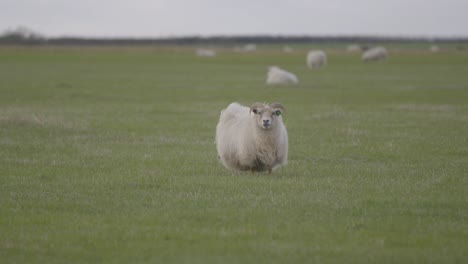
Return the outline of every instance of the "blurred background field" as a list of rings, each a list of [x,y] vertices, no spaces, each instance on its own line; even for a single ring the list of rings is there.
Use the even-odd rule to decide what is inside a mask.
[[[281,52],[282,45],[257,45],[257,51],[250,53],[234,53],[231,47],[213,47],[219,52],[215,58],[195,57],[194,46],[37,47],[0,46],[0,258],[3,263],[133,263],[137,262],[192,263],[333,263],[462,263],[467,261],[468,233],[468,53],[455,43],[440,45],[441,51],[433,54],[424,44],[388,44],[389,58],[383,62],[361,63],[360,53],[346,53],[345,46],[295,45],[292,53]],[[284,117],[290,140],[289,164],[271,174],[230,173],[219,164],[214,143],[214,133],[220,110],[234,101],[248,105],[256,101],[283,103],[288,110]],[[298,87],[265,85],[266,70],[272,64],[293,71],[301,81]],[[306,51],[313,48],[326,48],[329,64],[318,70],[308,69],[305,64]]]

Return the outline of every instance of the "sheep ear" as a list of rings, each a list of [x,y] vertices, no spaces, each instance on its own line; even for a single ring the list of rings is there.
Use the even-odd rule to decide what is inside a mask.
[[[255,114],[259,113],[258,112],[258,108],[260,108],[264,106],[262,103],[255,102],[257,103],[252,104],[250,108],[250,112],[249,110],[250,114],[252,112]]]
[[[270,103],[270,107],[274,109],[279,109],[283,111],[281,112],[286,112],[286,110],[284,106],[281,104],[276,102],[271,104]]]

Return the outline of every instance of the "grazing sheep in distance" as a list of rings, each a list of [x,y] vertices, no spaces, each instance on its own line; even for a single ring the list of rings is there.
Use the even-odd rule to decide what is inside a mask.
[[[306,62],[308,67],[311,68],[319,68],[326,65],[327,63],[327,57],[325,52],[321,50],[316,50],[312,51],[309,51],[306,58]]]
[[[257,48],[255,44],[248,44],[244,46],[243,49],[244,52],[251,52],[256,51]]]
[[[283,85],[292,84],[296,85],[299,82],[297,76],[292,73],[282,69],[276,66],[270,66],[267,75],[266,84],[271,85]]]
[[[430,51],[434,53],[441,51],[440,50],[440,49],[437,45],[434,45],[430,46]]]
[[[200,57],[212,57],[216,56],[216,52],[212,50],[204,49],[197,49],[196,51],[196,55]]]
[[[248,52],[252,52],[256,51],[257,48],[255,44],[247,44],[243,46],[235,46],[234,49],[235,52],[244,53]]]
[[[284,46],[283,48],[283,52],[288,53],[292,53],[293,52],[293,48],[289,46]]]
[[[387,58],[387,51],[384,47],[378,46],[380,47],[375,47],[367,50],[363,53],[361,59],[365,62],[372,61],[376,61],[383,60]]]
[[[352,45],[347,46],[347,51],[350,52],[357,52],[361,51],[361,47],[359,45],[355,44],[350,44]]]
[[[282,114],[286,109],[279,103],[266,104],[260,103],[255,103],[249,108],[236,103],[231,103],[227,108],[221,111],[219,122],[216,128],[216,144],[218,157],[223,165],[228,169],[242,171],[267,171],[270,173],[274,169],[287,163],[288,151],[288,137],[286,128],[282,120]]]

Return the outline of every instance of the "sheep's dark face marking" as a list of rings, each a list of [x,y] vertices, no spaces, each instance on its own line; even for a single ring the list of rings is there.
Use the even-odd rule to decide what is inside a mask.
[[[255,114],[256,122],[259,127],[263,129],[268,130],[272,129],[276,126],[277,120],[281,115],[284,108],[281,104],[277,103],[276,103],[269,105],[262,104],[258,103],[254,103],[256,104],[252,105],[250,111]]]

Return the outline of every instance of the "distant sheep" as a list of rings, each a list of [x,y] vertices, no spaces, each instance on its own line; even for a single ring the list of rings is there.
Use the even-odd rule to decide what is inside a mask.
[[[327,63],[327,57],[325,52],[321,50],[316,50],[312,51],[309,51],[306,58],[306,62],[308,67],[311,68],[319,68],[325,66]]]
[[[251,52],[256,51],[257,47],[256,44],[247,44],[243,47],[243,51],[246,52]]]
[[[361,56],[362,61],[366,62],[371,61],[376,61],[383,60],[387,58],[387,51],[384,47],[378,46],[380,47],[375,47],[367,50],[363,53],[362,58]]]
[[[347,46],[347,51],[350,52],[357,52],[361,51],[361,47],[359,45],[355,44],[350,44],[352,45]]]
[[[257,47],[256,44],[247,44],[243,46],[235,46],[234,49],[235,52],[243,53],[252,52],[256,51]]]
[[[287,163],[288,151],[288,137],[286,128],[282,120],[282,113],[286,110],[280,103],[274,103],[269,105],[261,103],[255,103],[249,108],[236,103],[231,103],[227,108],[221,111],[219,122],[216,128],[216,144],[218,156],[223,165],[228,169],[242,171],[267,171],[270,173],[274,169]]]
[[[284,46],[283,48],[283,52],[288,53],[292,53],[293,52],[293,48],[289,46]]]
[[[216,56],[216,52],[212,50],[206,49],[197,49],[196,51],[196,55],[200,57],[212,57]]]
[[[434,45],[430,46],[430,51],[434,53],[441,51],[440,50],[440,49],[437,45]]]
[[[282,85],[293,84],[295,85],[299,83],[298,78],[294,74],[280,68],[276,66],[270,66],[267,75],[266,84],[271,85]]]

